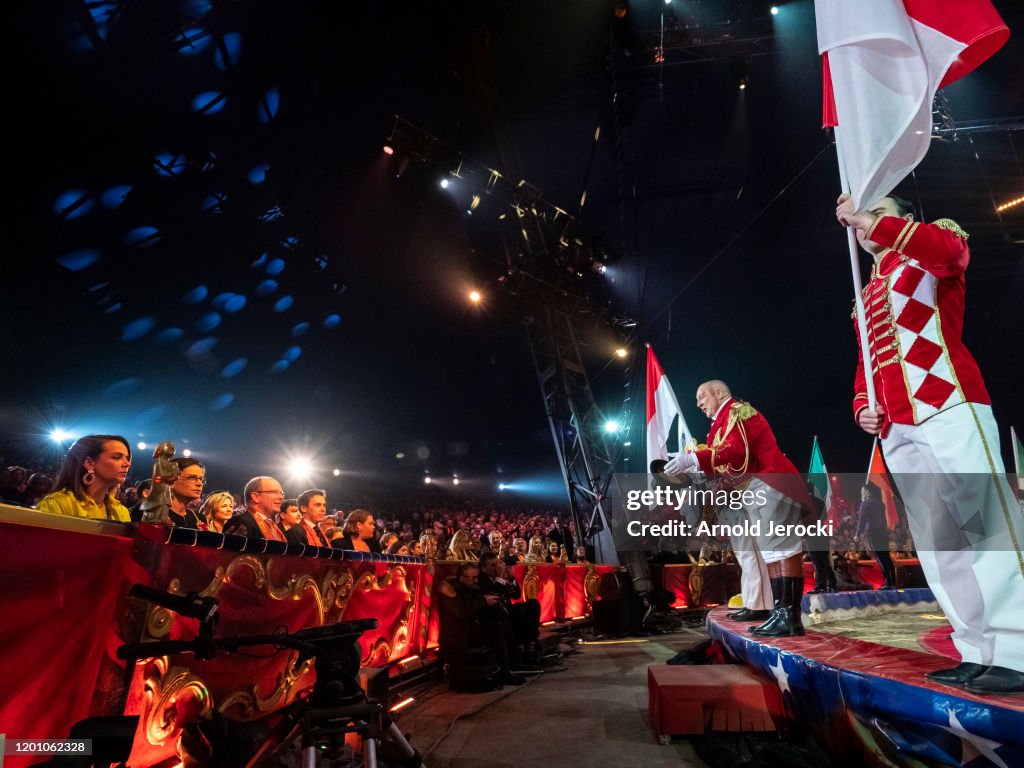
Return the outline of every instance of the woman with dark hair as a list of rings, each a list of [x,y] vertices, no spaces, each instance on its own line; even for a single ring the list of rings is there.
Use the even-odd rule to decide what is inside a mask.
[[[344,528],[344,535],[331,541],[332,547],[341,549],[365,552],[380,552],[380,548],[375,536],[374,518],[371,512],[361,509],[355,509],[347,516]]]
[[[131,466],[131,450],[127,440],[123,437],[114,435],[90,435],[78,439],[71,447],[54,483],[54,491],[40,500],[37,506],[38,511],[72,516],[130,522],[129,512],[115,497],[118,488],[123,484]]]

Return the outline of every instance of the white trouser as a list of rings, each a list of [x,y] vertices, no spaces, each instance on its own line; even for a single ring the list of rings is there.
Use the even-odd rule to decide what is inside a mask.
[[[738,563],[741,569],[741,594],[744,607],[753,610],[770,610],[774,603],[767,566],[758,546],[756,539],[747,533],[748,516],[744,510],[719,509],[718,516],[720,521],[743,531],[738,534],[730,534],[730,542]]]
[[[756,498],[765,498],[765,504],[752,503],[746,509],[751,524],[760,523],[761,534],[756,541],[765,563],[779,562],[803,551],[803,537],[791,532],[793,528],[802,522],[803,511],[799,506],[781,492],[756,477],[747,484],[746,491],[753,492]],[[791,526],[782,532],[768,533],[770,523],[779,526]]]
[[[936,414],[917,426],[894,424],[882,444],[883,455],[907,508],[908,522],[929,587],[953,628],[953,641],[964,662],[994,665],[1024,671],[1024,556],[1020,553],[1024,537],[1024,519],[1005,475],[999,451],[998,431],[990,406],[965,403]]]

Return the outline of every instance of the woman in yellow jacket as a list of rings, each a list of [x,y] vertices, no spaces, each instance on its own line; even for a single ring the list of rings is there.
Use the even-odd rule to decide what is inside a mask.
[[[131,449],[125,437],[113,435],[91,435],[80,438],[72,445],[55,481],[55,491],[41,499],[37,505],[38,511],[72,516],[130,522],[129,512],[115,497],[116,491],[124,482],[131,466]]]

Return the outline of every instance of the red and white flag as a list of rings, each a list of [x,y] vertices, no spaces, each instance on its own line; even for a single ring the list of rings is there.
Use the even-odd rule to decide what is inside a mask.
[[[1004,44],[1010,32],[988,0],[814,0],[819,53],[823,54],[823,125],[841,127],[840,162],[845,166],[849,189],[856,206],[866,206],[892,191],[922,160],[930,143],[933,98],[938,89],[968,74]]]
[[[646,398],[646,432],[647,468],[655,459],[668,459],[668,443],[671,433],[673,421],[678,417],[676,437],[679,450],[692,443],[692,439],[669,381],[655,355],[652,348],[647,347]]]

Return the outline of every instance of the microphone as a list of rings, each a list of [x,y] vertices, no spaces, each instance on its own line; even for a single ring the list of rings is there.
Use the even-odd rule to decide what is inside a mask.
[[[214,620],[218,610],[218,599],[211,597],[200,597],[195,591],[183,596],[179,596],[140,584],[133,584],[129,591],[129,595],[161,606],[182,616],[193,618],[205,623]]]

